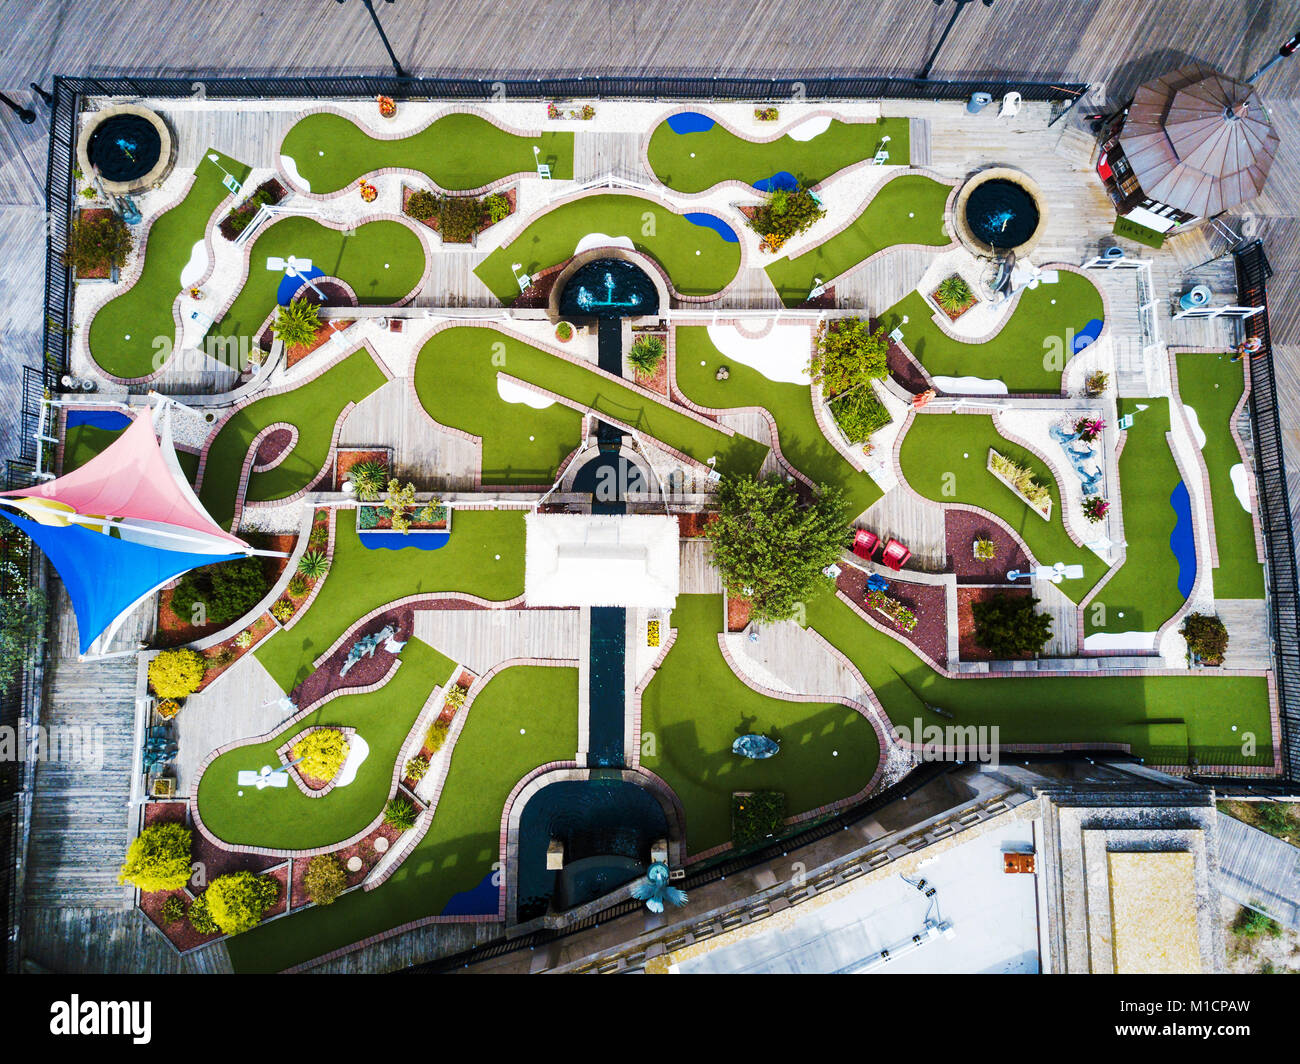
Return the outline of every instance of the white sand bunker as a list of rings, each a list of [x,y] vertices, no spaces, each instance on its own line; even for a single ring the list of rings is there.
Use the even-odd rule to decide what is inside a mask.
[[[190,287],[200,280],[206,270],[208,263],[208,258],[205,239],[200,239],[194,244],[190,258],[181,271],[179,281],[182,289]]]
[[[832,119],[830,115],[821,115],[812,117],[800,123],[786,134],[793,140],[804,142],[809,141],[825,132],[830,126]]]
[[[310,192],[311,190],[310,182],[301,176],[297,169],[295,160],[291,156],[280,154],[280,160],[281,166],[291,182],[303,191]]]
[[[936,376],[932,378],[937,389],[948,394],[965,395],[1008,395],[1008,388],[1003,380],[993,379],[985,379],[973,376],[950,377],[946,376]]]
[[[499,398],[508,403],[517,403],[526,405],[535,409],[545,409],[555,404],[553,400],[531,389],[497,375],[497,387]]]
[[[734,326],[714,325],[708,327],[708,335],[713,344],[724,357],[753,369],[769,379],[777,382],[808,385],[812,382],[807,370],[812,351],[812,331],[804,325],[776,325],[765,336],[750,339]]]
[[[369,744],[358,734],[353,734],[349,740],[349,750],[347,758],[340,770],[334,784],[335,788],[346,786],[353,782],[359,768],[369,755]]]
[[[1119,633],[1097,633],[1086,636],[1083,648],[1087,651],[1138,651],[1149,652],[1155,650],[1157,632],[1134,632]]]
[[[1196,411],[1191,405],[1184,403],[1183,408],[1191,429],[1192,434],[1199,449],[1203,450],[1205,446],[1207,439],[1206,435],[1199,422],[1199,418]]]
[[[602,233],[589,233],[581,238],[575,247],[574,256],[593,248],[604,247],[616,247],[631,250],[636,250],[631,238],[624,236],[613,236]]]
[[[1243,509],[1249,513],[1251,512],[1250,497],[1246,471],[1243,463],[1238,463],[1231,467],[1229,474],[1236,497]]]

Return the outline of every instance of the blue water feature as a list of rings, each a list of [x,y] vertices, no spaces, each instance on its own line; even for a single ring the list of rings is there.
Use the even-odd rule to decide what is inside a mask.
[[[591,613],[589,688],[589,750],[588,762],[589,766],[618,767],[624,764],[626,610],[622,607],[592,607]]]
[[[313,279],[324,276],[324,271],[314,265],[310,270],[300,271],[294,276],[285,275],[281,280],[277,290],[277,303],[282,306],[287,306],[305,285],[305,279]]]
[[[1099,319],[1092,319],[1080,330],[1075,333],[1072,350],[1072,354],[1077,354],[1097,340],[1103,328],[1103,321]]]
[[[714,119],[697,112],[683,112],[669,117],[667,122],[671,130],[678,134],[686,134],[696,132],[706,132],[712,129],[716,123]]]
[[[739,243],[737,234],[729,225],[713,214],[702,212],[684,214],[685,219],[695,225],[711,229],[718,233],[724,241],[732,243]]]
[[[491,871],[471,890],[458,893],[450,898],[439,915],[446,916],[462,916],[495,915],[499,912],[500,900],[500,887],[492,881],[498,872]]]
[[[1169,498],[1176,515],[1176,524],[1170,536],[1170,547],[1179,564],[1178,591],[1185,599],[1190,595],[1194,585],[1197,571],[1197,563],[1189,491],[1181,480]]]
[[[394,551],[409,548],[413,548],[426,551],[436,550],[444,547],[449,541],[451,532],[423,531],[413,530],[404,535],[390,532],[358,532],[358,538],[363,546],[369,550],[385,549]]]
[[[123,429],[131,424],[132,418],[123,412],[108,410],[79,410],[74,408],[68,410],[66,420],[66,427],[87,426],[111,431]]]
[[[798,181],[794,174],[787,171],[779,171],[772,176],[753,182],[752,187],[759,191],[769,193],[776,190],[793,191],[798,187]]]

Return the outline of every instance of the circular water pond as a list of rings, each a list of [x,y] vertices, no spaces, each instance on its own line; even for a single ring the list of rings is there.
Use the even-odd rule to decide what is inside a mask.
[[[1009,249],[1026,244],[1034,235],[1040,223],[1040,214],[1036,200],[1027,189],[1017,182],[1005,179],[994,179],[983,182],[972,190],[965,207],[967,225],[978,239],[994,248]]]
[[[659,309],[659,293],[651,278],[638,266],[620,259],[602,258],[581,266],[568,279],[560,297],[559,312],[562,317],[623,317],[657,314]]]
[[[135,181],[152,171],[158,163],[162,148],[161,136],[153,123],[141,115],[130,113],[123,113],[109,117],[96,127],[89,140],[87,151],[90,161],[106,181],[123,183]]]

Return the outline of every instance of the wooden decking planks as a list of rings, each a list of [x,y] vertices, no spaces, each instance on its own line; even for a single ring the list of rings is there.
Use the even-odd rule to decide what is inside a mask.
[[[23,928],[24,959],[29,971],[45,971],[59,973],[98,973],[102,972],[164,974],[187,973],[230,973],[232,969],[224,942],[215,943],[184,956],[178,955],[139,910],[110,911],[70,905],[62,908],[27,908],[24,913]]]
[[[574,180],[583,183],[611,176],[626,180],[650,183],[655,179],[643,162],[640,146],[640,134],[633,132],[594,132],[578,131],[574,139]]]
[[[499,663],[515,658],[534,658],[558,660],[570,660],[578,658],[579,612],[575,609],[541,610],[420,610],[415,614],[414,635],[452,659],[481,675]],[[436,677],[440,684],[446,677]]]
[[[942,505],[919,497],[904,487],[895,487],[867,509],[859,523],[877,534],[884,542],[892,537],[903,541],[912,551],[911,566],[933,572],[943,571],[947,562],[944,515]]]
[[[721,574],[712,564],[707,541],[700,539],[684,539],[679,542],[680,571],[679,588],[680,594],[721,594],[723,589]]]

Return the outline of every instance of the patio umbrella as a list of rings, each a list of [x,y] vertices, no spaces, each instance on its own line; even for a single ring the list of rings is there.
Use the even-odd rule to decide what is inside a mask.
[[[1167,205],[1201,217],[1209,217],[1260,195],[1280,140],[1252,86],[1195,63],[1144,84],[1136,91],[1119,139],[1121,147],[1146,195]]]

